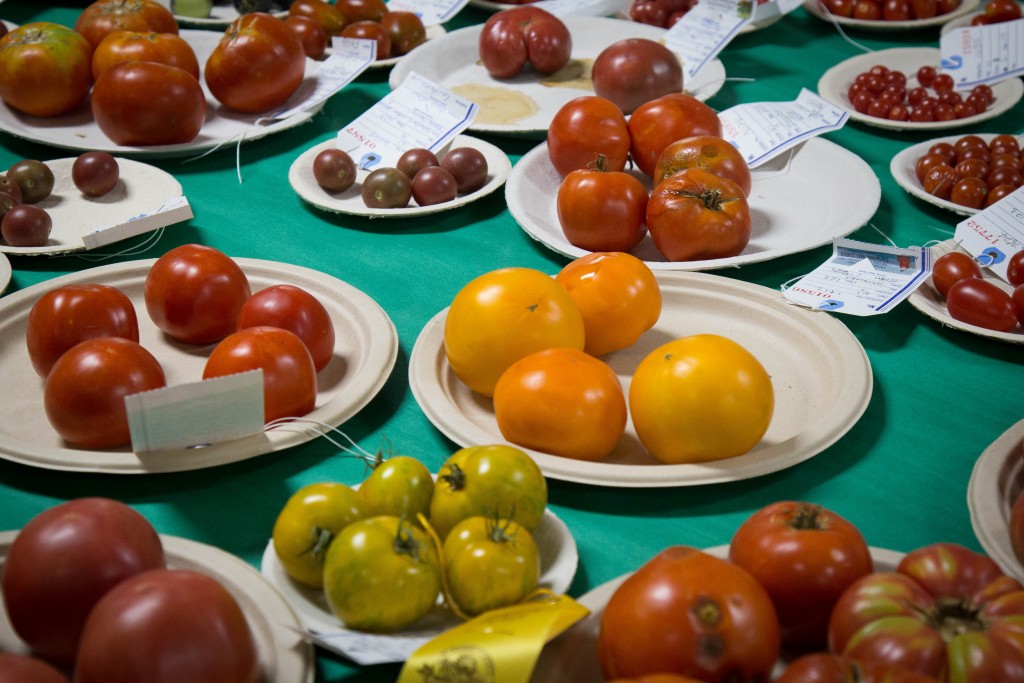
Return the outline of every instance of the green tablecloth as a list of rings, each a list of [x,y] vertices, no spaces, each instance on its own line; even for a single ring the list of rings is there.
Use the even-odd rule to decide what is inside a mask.
[[[965,494],[974,462],[987,445],[1024,416],[1022,348],[942,327],[904,303],[888,314],[869,318],[836,315],[865,347],[874,371],[874,393],[864,416],[839,442],[804,463],[775,474],[728,484],[646,490],[609,488],[550,481],[550,505],[574,533],[581,561],[569,594],[575,596],[636,567],[668,544],[710,546],[728,543],[735,528],[756,508],[780,499],[802,499],[820,503],[857,523],[871,545],[903,551],[935,541],[954,541],[980,550],[971,525]],[[286,181],[289,165],[300,152],[330,137],[388,91],[386,71],[372,71],[333,97],[311,123],[241,146],[241,185],[236,175],[234,147],[191,162],[175,159],[150,161],[179,178],[196,217],[167,231],[158,244],[136,258],[156,257],[177,244],[200,241],[234,256],[276,260],[317,269],[346,281],[378,301],[396,325],[400,341],[399,359],[383,390],[342,429],[366,449],[375,450],[386,440],[399,451],[421,457],[433,471],[456,446],[433,427],[415,402],[407,382],[409,357],[419,331],[470,278],[500,266],[529,266],[554,274],[567,260],[529,238],[508,213],[502,192],[451,212],[407,220],[372,220],[327,214],[305,204]],[[80,474],[38,469],[0,460],[0,529],[17,529],[41,510],[66,499],[96,494],[124,500],[144,514],[159,531],[217,545],[257,566],[279,507],[299,486],[320,480],[361,481],[365,467],[321,438],[292,449],[213,469],[144,477]],[[720,110],[742,102],[794,99],[803,86],[814,90],[821,74],[835,63],[860,53],[828,24],[799,9],[771,27],[737,37],[720,56],[730,80],[708,103]],[[901,247],[950,238],[958,217],[908,196],[891,178],[888,162],[902,148],[938,134],[885,131],[853,122],[826,137],[865,158],[881,181],[882,201],[870,224],[851,237],[882,244],[882,232]],[[824,247],[718,274],[774,288],[818,266],[831,252]],[[12,292],[94,264],[77,256],[55,258],[12,257]],[[393,681],[399,668],[393,666],[361,668],[318,650],[317,681]],[[72,26],[83,4],[52,7],[30,0],[0,3],[0,17],[15,23],[46,19]],[[865,47],[937,46],[938,30],[851,35]],[[0,168],[22,158],[60,158],[69,152],[0,134]],[[971,132],[1021,133],[1021,106]],[[483,135],[507,152],[513,163],[541,141]],[[468,6],[446,27],[450,30],[484,21],[488,13]]]

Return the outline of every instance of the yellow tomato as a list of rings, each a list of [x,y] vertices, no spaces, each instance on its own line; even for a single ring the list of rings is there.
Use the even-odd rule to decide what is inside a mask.
[[[743,454],[755,446],[767,431],[774,409],[774,394],[771,378],[756,357],[739,344],[725,337],[711,334],[702,334],[674,340],[652,351],[636,368],[629,389],[629,407],[636,432],[642,444],[657,459],[670,464],[711,461]]]
[[[617,376],[605,363],[577,349],[554,348],[531,354],[511,365],[500,378],[494,392],[495,417],[504,438],[517,445],[560,456],[592,461],[604,458],[615,448],[625,430],[627,415],[626,399]]]
[[[581,314],[570,296],[553,278],[537,270],[526,268],[503,268],[482,275],[472,280],[457,293],[447,313],[444,332],[444,345],[448,361],[458,378],[473,390],[485,396],[491,396],[499,377],[511,364],[532,352],[554,347],[584,348],[584,327]]]
[[[630,346],[659,320],[662,304],[660,287],[652,271],[643,261],[628,253],[618,252],[593,252],[570,262],[556,276],[556,281],[566,289],[580,310],[585,326],[585,351],[595,356],[601,356]]]

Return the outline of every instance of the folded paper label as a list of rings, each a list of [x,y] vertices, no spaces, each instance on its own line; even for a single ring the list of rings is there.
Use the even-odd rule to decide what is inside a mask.
[[[954,231],[954,240],[964,249],[975,257],[981,266],[986,267],[1004,280],[1008,281],[1007,271],[1010,257],[1024,248],[1024,185],[1001,200],[959,223]]]

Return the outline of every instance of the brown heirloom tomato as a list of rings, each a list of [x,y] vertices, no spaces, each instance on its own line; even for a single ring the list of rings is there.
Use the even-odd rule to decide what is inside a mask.
[[[377,42],[376,59],[382,60],[391,58],[392,49],[390,33],[379,22],[368,20],[361,20],[347,24],[341,33],[341,37],[368,40],[373,40]]]
[[[323,26],[310,17],[299,14],[287,16],[284,21],[295,33],[300,40],[307,57],[318,60],[324,56],[328,43],[328,36]]]
[[[615,42],[602,51],[593,62],[592,77],[595,93],[612,101],[626,114],[630,114],[642,104],[667,94],[681,92],[683,84],[682,66],[677,56],[660,42],[642,38],[629,38]]]
[[[92,45],[74,30],[51,22],[32,22],[16,28],[0,39],[0,98],[11,107],[29,115],[45,117],[57,116],[69,112],[84,101],[92,85],[91,65]]]
[[[975,259],[966,252],[952,251],[938,257],[934,262],[932,272],[932,283],[941,295],[945,298],[953,284],[964,278],[982,278],[982,273],[979,265]]]
[[[96,47],[93,53],[91,66],[94,79],[98,77],[103,71],[114,64],[127,61],[148,61],[157,62],[182,69],[198,80],[200,76],[198,61],[193,49],[183,38],[173,33],[140,32],[136,31],[116,31],[107,35]]]
[[[322,0],[294,0],[289,7],[289,16],[303,16],[313,19],[324,29],[328,37],[335,36],[340,36],[343,29],[348,21],[336,6]]]
[[[519,74],[528,63],[539,74],[552,74],[565,66],[571,57],[572,43],[571,33],[561,19],[538,7],[524,6],[500,11],[492,15],[485,23],[479,38],[479,53],[484,66],[493,78],[510,78]]]
[[[749,168],[741,153],[729,142],[719,136],[697,136],[676,140],[665,147],[658,159],[652,178],[655,184],[687,168],[699,168],[729,179],[736,183],[742,190],[744,197],[749,197],[752,182]]]
[[[1017,315],[1011,294],[994,284],[991,280],[967,277],[955,282],[950,288],[946,296],[947,310],[952,318],[976,326],[997,331],[1008,332],[1018,325]]]
[[[95,49],[107,34],[120,30],[168,33],[177,34],[179,29],[176,19],[168,7],[153,0],[98,0],[85,8],[76,21],[74,28],[87,39]]]
[[[627,252],[637,246],[646,234],[645,218],[648,199],[647,190],[637,177],[624,171],[610,171],[603,168],[603,157],[599,157],[596,167],[590,170],[575,170],[566,175],[558,189],[556,203],[559,224],[567,240],[576,247],[590,251],[608,251]]]
[[[404,11],[389,11],[380,21],[381,25],[387,30],[391,39],[392,53],[395,57],[404,55],[427,40],[425,27],[419,16],[412,12]]]
[[[595,96],[580,96],[563,105],[555,115],[549,127],[546,144],[551,163],[563,178],[571,171],[590,168],[600,156],[604,156],[608,171],[621,171],[625,168],[630,149],[630,136],[625,117],[619,107],[608,99]]]
[[[628,124],[631,157],[643,173],[652,176],[662,151],[670,144],[680,139],[698,136],[722,136],[722,128],[717,113],[709,106],[687,93],[671,93],[649,101],[641,105],[631,114]]]
[[[939,679],[914,673],[895,666],[859,662],[853,659],[833,654],[820,652],[803,655],[790,663],[774,683],[939,683]]]

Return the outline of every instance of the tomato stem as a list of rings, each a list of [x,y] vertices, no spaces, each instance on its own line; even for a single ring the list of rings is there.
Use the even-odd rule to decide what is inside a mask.
[[[466,485],[466,476],[464,470],[458,464],[450,463],[445,468],[445,472],[438,474],[438,481],[446,484],[451,491],[460,491],[464,489]]]
[[[735,199],[722,196],[722,190],[718,188],[704,188],[698,192],[691,190],[683,190],[678,193],[683,197],[701,200],[707,210],[719,211],[723,210],[723,205]]]
[[[419,561],[419,556],[420,544],[407,529],[407,521],[404,516],[399,521],[395,537],[392,542],[392,547],[395,553],[399,555],[407,555],[417,562]]]
[[[933,608],[927,612],[926,616],[933,628],[939,632],[945,642],[949,642],[955,637],[973,631],[982,631],[986,628],[979,616],[981,610],[967,599],[948,597],[938,597],[935,602]]]
[[[302,551],[299,555],[311,554],[318,562],[322,562],[329,546],[335,535],[328,529],[314,525],[311,530],[311,542],[309,546]]]
[[[787,525],[796,530],[820,530],[826,528],[821,519],[823,510],[821,506],[815,505],[802,505],[796,507],[795,513],[789,521]]]

